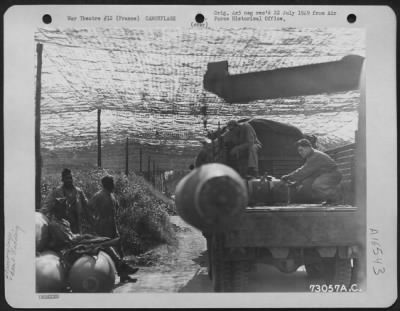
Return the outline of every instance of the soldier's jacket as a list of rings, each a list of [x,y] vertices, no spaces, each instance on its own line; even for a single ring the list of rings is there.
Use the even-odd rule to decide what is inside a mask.
[[[299,182],[307,178],[313,177],[315,178],[325,173],[329,173],[337,171],[337,166],[334,160],[328,155],[318,150],[313,149],[312,153],[306,158],[304,165],[299,168],[288,175],[289,179],[293,181]]]
[[[258,158],[257,151],[262,147],[261,143],[258,139],[256,133],[254,129],[248,122],[245,122],[240,125],[239,139],[239,143],[238,147],[243,150],[247,150],[248,161],[247,166],[249,167],[253,167],[258,169]]]
[[[117,200],[114,194],[107,191],[103,189],[104,190],[99,191],[89,200],[88,207],[89,210],[92,215],[92,221],[94,226],[94,230],[97,235],[105,237],[114,238],[120,236],[117,227],[117,212],[119,205]]]
[[[72,191],[66,190],[62,184],[49,194],[43,207],[41,210],[42,213],[49,217],[53,217],[55,213],[54,209],[56,205],[56,199],[64,198],[66,199],[66,203],[64,207],[64,215],[61,216],[70,223],[72,232],[75,233],[82,233],[82,219],[86,214],[87,210],[86,209],[88,201],[85,194],[79,187],[73,186]]]
[[[259,145],[261,148],[261,143],[258,139],[256,133],[254,129],[248,122],[245,122],[241,124],[240,129],[239,140],[241,144],[248,143],[250,146],[255,145]]]
[[[212,150],[209,149],[211,148],[207,148],[203,147],[198,154],[195,159],[195,167],[199,167],[204,164],[210,163],[213,161],[212,156]]]

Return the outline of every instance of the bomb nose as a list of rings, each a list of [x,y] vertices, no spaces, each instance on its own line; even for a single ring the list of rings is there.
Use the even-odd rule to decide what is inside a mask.
[[[207,179],[199,189],[196,201],[196,208],[199,214],[201,215],[209,222],[225,217],[230,216],[243,209],[246,205],[247,192],[240,182],[231,176],[227,175],[223,175]]]
[[[217,205],[223,206],[227,204],[225,203],[228,203],[228,198],[224,195],[219,195],[217,199],[216,200]]]
[[[187,176],[178,184],[176,194],[176,205],[178,213],[188,223],[201,230],[212,227],[212,228],[228,226],[237,219],[239,214],[244,210],[247,205],[247,189],[245,183],[238,173],[231,168],[225,165],[217,163],[204,165],[192,172]]]

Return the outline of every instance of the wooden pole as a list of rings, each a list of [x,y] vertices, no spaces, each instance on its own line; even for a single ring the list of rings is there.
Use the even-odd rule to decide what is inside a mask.
[[[152,182],[154,187],[155,185],[155,178],[156,174],[155,176],[156,172],[155,165],[155,160],[153,160],[153,167]]]
[[[129,163],[128,164],[129,160],[129,140],[127,136],[126,141],[125,158],[125,173],[127,177],[129,174],[129,165],[128,167]]]
[[[157,189],[160,190],[160,184],[159,179],[160,181],[159,168],[157,163],[156,170],[156,179]]]
[[[162,177],[163,179],[164,189],[164,193],[167,194],[168,194],[168,187],[167,182],[165,176],[165,171]]]
[[[151,166],[150,162],[151,164],[151,158],[152,157],[148,156],[148,163],[147,176],[147,180],[150,181],[151,177],[150,168],[151,170],[150,164]]]
[[[98,109],[97,112],[97,117],[98,115],[97,122],[97,129],[98,147],[98,155],[97,164],[99,168],[102,166],[101,152],[101,109]]]
[[[140,169],[140,173],[142,173],[142,148],[140,148],[139,153],[139,161]]]
[[[40,112],[41,102],[40,104],[41,96],[41,83],[42,61],[42,57],[43,45],[39,42],[36,47],[37,57],[37,64],[36,83],[35,106],[35,147],[36,169],[36,185],[35,189],[36,194],[35,198],[36,204],[35,208],[38,210],[40,209],[41,201],[41,174],[42,162],[40,146],[40,131],[41,117]]]
[[[160,192],[163,192],[163,188],[162,177],[162,170],[160,170],[159,173],[159,178],[160,188]]]

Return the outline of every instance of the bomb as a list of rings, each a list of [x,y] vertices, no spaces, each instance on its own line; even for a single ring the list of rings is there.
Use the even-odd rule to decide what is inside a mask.
[[[252,178],[247,181],[247,185],[249,201],[249,206],[271,206],[288,202],[288,185],[280,180],[272,176],[264,176],[260,178]]]
[[[175,200],[178,214],[189,224],[203,231],[222,231],[233,226],[240,218],[241,213],[244,211],[248,200],[246,184],[237,172],[231,168],[225,165],[217,163],[212,163],[203,165],[192,171],[179,182],[176,188]]]
[[[36,250],[38,253],[47,248],[49,237],[48,220],[46,216],[39,212],[35,212],[35,230]]]
[[[66,287],[66,273],[65,269],[60,260],[60,257],[54,252],[50,251],[46,251],[39,255],[41,256],[36,257],[36,292],[45,292],[49,293],[56,292],[61,292],[65,291]]]
[[[116,268],[114,262],[107,253],[100,251],[97,256],[84,255],[75,261],[70,270],[68,279],[72,292],[110,292],[114,286],[116,278]]]

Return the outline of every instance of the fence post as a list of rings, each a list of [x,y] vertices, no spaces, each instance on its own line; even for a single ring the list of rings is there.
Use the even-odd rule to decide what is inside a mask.
[[[162,169],[161,176],[162,192],[165,193],[165,179],[164,181],[165,171],[163,170]]]
[[[126,144],[125,157],[125,173],[127,177],[129,174],[129,165],[128,167],[129,163],[128,164],[129,160],[129,140],[127,136],[126,140]]]
[[[139,167],[140,167],[139,169],[141,174],[142,172],[142,148],[140,148],[139,153]]]
[[[159,172],[159,167],[157,163],[156,170],[156,179],[155,177],[156,181],[157,188],[160,192],[160,181],[159,183],[160,179]]]
[[[152,157],[148,156],[148,166],[146,179],[147,179],[149,182],[151,177],[150,168],[150,164],[151,158]]]
[[[152,177],[152,181],[154,187],[155,185],[155,178],[156,174],[155,165],[155,160],[153,160],[153,170],[152,174],[153,172]]]
[[[98,109],[97,112],[97,131],[98,145],[97,152],[98,150],[97,166],[100,168],[102,166],[101,152],[101,109]]]
[[[40,209],[41,201],[41,176],[42,162],[40,146],[40,129],[41,117],[40,113],[41,101],[40,103],[41,97],[41,82],[42,62],[42,58],[43,44],[38,43],[36,47],[37,57],[37,66],[36,83],[35,106],[35,145],[36,167],[36,194],[35,198],[36,204],[35,209],[38,210]]]

